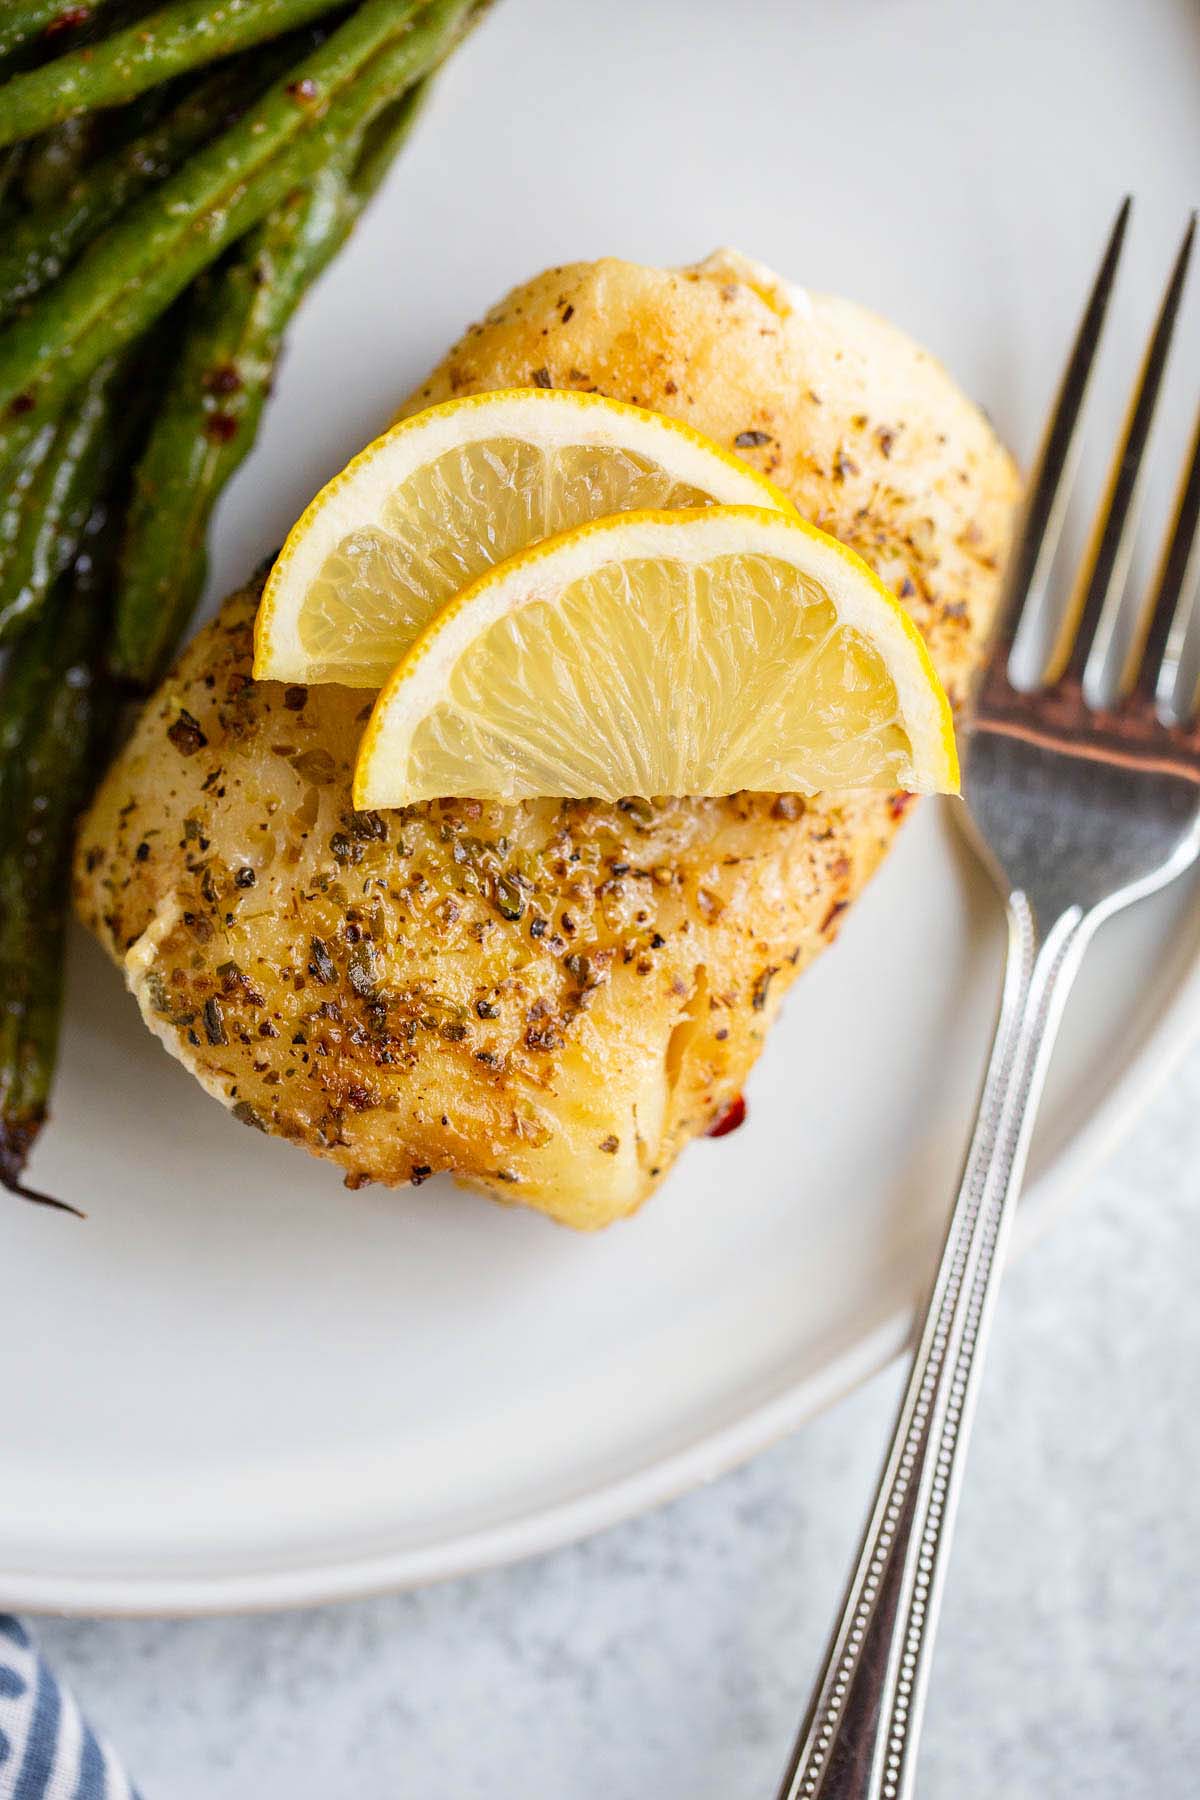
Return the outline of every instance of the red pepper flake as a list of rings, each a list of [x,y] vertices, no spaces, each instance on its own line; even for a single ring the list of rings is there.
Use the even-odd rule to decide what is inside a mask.
[[[225,412],[214,412],[207,417],[204,427],[205,435],[214,443],[222,444],[230,442],[237,435],[238,421],[234,416]]]
[[[260,1006],[264,1004],[263,996],[256,991],[236,961],[230,960],[218,965],[216,972],[221,979],[223,996],[228,999],[237,999],[240,994],[250,1006]],[[260,1026],[260,1036],[278,1036],[273,1026],[265,1030]]]
[[[233,364],[227,363],[218,366],[211,370],[205,380],[205,386],[210,393],[221,395],[228,395],[240,391],[243,385],[241,377]]]
[[[747,1114],[747,1106],[743,1095],[738,1094],[719,1114],[705,1135],[713,1139],[721,1138],[737,1130],[744,1124]]]
[[[676,382],[669,378],[664,384],[664,393],[669,396],[674,396],[679,391]]]
[[[734,439],[735,448],[759,447],[772,441],[771,435],[765,431],[754,429],[741,431]]]
[[[895,821],[903,818],[916,799],[916,795],[906,791],[897,791],[889,796],[888,803],[889,814]]]
[[[545,389],[552,388],[552,380],[548,369],[544,366],[531,371],[531,381],[534,386]]]
[[[52,38],[60,34],[78,27],[89,21],[92,15],[92,8],[88,5],[77,5],[66,8],[46,25],[44,32],[45,38]]]
[[[819,928],[822,934],[828,932],[841,913],[845,911],[849,903],[846,899],[832,903]]]

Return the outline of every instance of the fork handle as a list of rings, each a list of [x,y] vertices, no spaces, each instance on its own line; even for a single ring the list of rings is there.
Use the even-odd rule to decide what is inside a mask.
[[[1097,918],[1074,907],[1062,913],[1042,936],[1029,898],[1019,890],[1008,896],[1009,943],[1001,1009],[975,1128],[909,1379],[871,1515],[837,1626],[778,1800],[911,1800],[917,1745],[946,1563],[983,1357],[1010,1221],[1023,1176],[1029,1140],[1063,1006]]]

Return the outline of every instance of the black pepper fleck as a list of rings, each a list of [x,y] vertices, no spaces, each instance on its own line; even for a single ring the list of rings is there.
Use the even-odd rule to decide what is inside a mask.
[[[770,966],[761,972],[755,981],[752,992],[752,1006],[755,1011],[761,1011],[765,1007],[770,985],[774,975],[777,971],[776,967]]]
[[[209,1044],[213,1046],[227,1045],[228,1041],[220,1001],[213,995],[205,1001],[203,1009],[203,1018],[206,1036]]]
[[[187,710],[181,708],[178,717],[168,730],[166,735],[178,752],[185,756],[191,756],[207,745],[208,740],[199,723]]]
[[[319,937],[313,937],[310,944],[310,961],[308,965],[308,972],[323,983],[332,984],[336,979],[336,970],[327,945]]]

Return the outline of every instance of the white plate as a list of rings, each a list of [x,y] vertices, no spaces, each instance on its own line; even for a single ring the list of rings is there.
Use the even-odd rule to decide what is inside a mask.
[[[82,942],[76,955],[56,1121],[36,1159],[37,1180],[88,1205],[87,1225],[13,1204],[0,1207],[0,1601],[29,1608],[184,1611],[299,1603],[434,1578],[544,1549],[642,1508],[747,1456],[898,1350],[955,1181],[995,1002],[1001,945],[996,905],[937,808],[927,807],[848,923],[842,942],[799,986],[751,1084],[746,1129],[689,1151],[663,1193],[632,1223],[586,1239],[432,1183],[413,1194],[343,1193],[336,1172],[233,1124],[145,1034],[115,974]],[[606,250],[673,262],[731,240],[796,277],[869,299],[936,346],[1027,450],[1117,195],[1130,186],[1143,198],[1116,334],[1128,353],[1148,314],[1200,162],[1194,71],[1200,28],[1190,5],[875,5],[738,9],[720,4],[508,0],[460,57],[381,204],[301,320],[263,443],[223,510],[216,583],[230,585],[472,314],[537,266]],[[1034,1151],[1025,1229],[1043,1219],[1200,1020],[1196,888],[1159,897],[1105,930],[1072,1003]],[[1167,434],[1179,446],[1195,373],[1193,329]]]

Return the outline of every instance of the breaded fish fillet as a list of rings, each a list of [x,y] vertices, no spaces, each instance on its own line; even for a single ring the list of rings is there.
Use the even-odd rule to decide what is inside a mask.
[[[691,1138],[708,1129],[738,1094],[789,983],[824,946],[896,834],[907,797],[882,794],[589,803],[544,801],[506,807],[456,799],[378,815],[353,811],[349,783],[366,697],[338,687],[290,688],[250,680],[255,585],[230,599],[154,697],[81,828],[76,871],[78,911],[122,966],[151,1029],[240,1119],[341,1163],[350,1183],[420,1181],[438,1170],[579,1227],[598,1227],[637,1208]],[[725,252],[694,269],[670,273],[609,259],[550,271],[514,293],[468,333],[403,410],[490,387],[537,385],[589,389],[680,416],[769,473],[808,517],[858,550],[910,608],[953,700],[960,702],[990,621],[1017,494],[1016,471],[988,424],[937,364],[891,326],[847,301],[791,293],[758,266]]]

